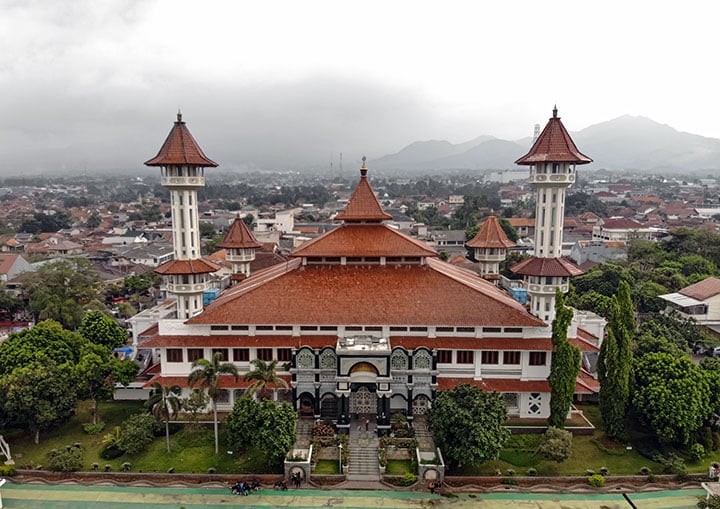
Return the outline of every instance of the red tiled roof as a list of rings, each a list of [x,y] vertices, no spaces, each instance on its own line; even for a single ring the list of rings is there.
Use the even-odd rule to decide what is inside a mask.
[[[568,259],[564,257],[558,258],[546,258],[532,257],[511,267],[510,270],[516,274],[536,276],[557,277],[573,277],[583,274],[583,270]]]
[[[502,393],[514,392],[529,393],[551,393],[549,381],[545,380],[532,380],[504,379],[485,378],[481,380],[476,380],[469,378],[455,378],[437,377],[438,390],[450,390],[461,384],[467,384],[479,387],[485,391],[496,391]],[[576,394],[591,394],[594,392],[578,380],[575,391]]]
[[[195,259],[191,260],[171,260],[154,269],[154,272],[163,275],[203,274],[215,272],[220,269],[220,266],[206,259]]]
[[[410,237],[384,224],[365,224],[349,223],[328,232],[321,236],[304,243],[291,253],[291,257],[404,257],[435,257],[439,256],[437,252],[426,244]]]
[[[638,229],[646,227],[638,222],[631,219],[621,218],[607,218],[609,219],[603,219],[602,229]]]
[[[681,294],[698,300],[703,301],[720,293],[720,279],[713,277],[709,277],[699,282],[679,290]]]
[[[543,162],[563,162],[577,164],[586,164],[592,162],[592,159],[586,156],[579,151],[561,121],[557,114],[557,108],[555,108],[551,117],[544,129],[527,154],[515,161],[516,164],[523,165],[532,165]]]
[[[156,376],[143,385],[144,388],[151,388],[154,382],[158,382],[165,387],[178,386],[182,388],[189,388],[188,380],[188,376]],[[218,384],[219,388],[227,389],[248,388],[255,380],[245,380],[242,375],[238,376],[237,381],[233,375],[219,375],[218,380]],[[290,376],[284,375],[278,375],[278,378],[285,380],[290,386]],[[197,383],[195,387],[200,386]]]
[[[512,226],[516,228],[521,227],[535,227],[535,218],[507,218],[507,220]]]
[[[15,254],[0,254],[0,274],[7,274],[10,270],[18,258],[19,255]]]
[[[239,217],[235,219],[224,238],[217,246],[224,248],[246,249],[259,248],[262,246],[254,237],[243,220]]]
[[[384,220],[392,219],[391,215],[384,212],[373,191],[367,179],[366,174],[367,170],[363,157],[363,164],[361,168],[361,178],[344,211],[337,215],[335,219],[347,222],[380,222]]]
[[[509,240],[496,216],[490,216],[483,224],[477,234],[470,241],[466,242],[466,246],[476,248],[510,248],[517,245]]]
[[[168,136],[157,155],[144,163],[147,166],[190,165],[204,167],[216,167],[219,165],[207,157],[203,152],[191,134],[182,120],[182,116],[179,112],[176,121]]]
[[[432,258],[426,259],[427,265],[301,265],[302,259],[296,258],[290,261],[259,272],[226,291],[200,314],[188,320],[192,324],[368,324],[373,325],[396,324],[466,326],[475,325],[544,326],[544,322],[528,313],[524,307],[504,292],[470,272]]]

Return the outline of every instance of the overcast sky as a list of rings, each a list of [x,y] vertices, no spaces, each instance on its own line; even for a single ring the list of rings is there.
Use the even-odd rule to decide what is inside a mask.
[[[718,98],[718,11],[715,2],[569,1],[318,1],[182,1],[2,0],[0,9],[0,172],[6,174],[19,170],[136,168],[156,153],[170,128],[178,107],[206,154],[226,167],[282,165],[289,159],[326,166],[332,154],[343,151],[346,167],[366,153],[370,161],[417,140],[445,139],[458,144],[485,133],[511,140],[531,135],[534,123],[544,124],[556,102],[565,124],[572,131],[625,114],[645,116],[683,131],[720,138],[720,102]]]

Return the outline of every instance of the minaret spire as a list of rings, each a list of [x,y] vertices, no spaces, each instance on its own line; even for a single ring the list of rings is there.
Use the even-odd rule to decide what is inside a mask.
[[[516,161],[517,164],[530,166],[530,181],[536,189],[535,240],[534,256],[512,267],[512,271],[523,276],[530,300],[530,312],[550,324],[555,318],[555,293],[558,288],[563,292],[568,292],[569,278],[584,273],[581,269],[562,256],[562,248],[566,189],[576,181],[576,165],[589,163],[593,161],[579,151],[557,115],[557,106],[554,106],[552,116],[528,153]]]
[[[145,162],[146,166],[157,166],[161,168],[161,184],[170,190],[173,235],[174,259],[163,264],[154,270],[164,276],[168,293],[177,299],[177,318],[188,319],[201,312],[203,304],[202,293],[210,287],[209,274],[220,269],[217,265],[201,257],[197,196],[197,190],[205,186],[204,167],[216,167],[217,163],[206,157],[190,133],[182,119],[182,113],[178,110],[177,119],[157,156]]]

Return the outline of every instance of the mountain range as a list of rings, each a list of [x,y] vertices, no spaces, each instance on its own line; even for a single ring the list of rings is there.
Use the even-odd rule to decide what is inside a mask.
[[[720,139],[705,137],[680,131],[645,117],[625,115],[615,119],[590,126],[580,131],[570,133],[580,151],[595,160],[584,168],[597,169],[669,172],[709,170],[720,170]],[[503,169],[515,167],[514,161],[526,153],[532,144],[532,139],[504,140],[490,136],[481,136],[457,145],[443,140],[417,141],[397,152],[372,161],[373,167],[378,169],[412,171],[435,170],[472,170]]]

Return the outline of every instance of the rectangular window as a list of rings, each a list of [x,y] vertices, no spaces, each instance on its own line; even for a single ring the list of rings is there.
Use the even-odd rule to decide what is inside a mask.
[[[502,332],[502,329],[499,327],[483,327],[482,329],[483,333],[498,333]]]
[[[264,361],[271,361],[272,359],[272,348],[258,348],[257,351],[257,358]]]
[[[287,362],[291,361],[291,349],[287,348],[278,348],[277,351],[277,360],[283,362]]]
[[[503,364],[514,365],[519,365],[521,357],[521,351],[505,351],[503,354]]]
[[[481,360],[483,364],[499,364],[499,351],[482,351]]]
[[[457,364],[474,364],[474,351],[466,351],[459,350],[457,353]]]
[[[529,365],[534,366],[542,366],[546,365],[546,360],[547,352],[530,352]]]
[[[249,362],[249,348],[233,348],[233,362]]]
[[[228,353],[228,349],[225,348],[221,349],[214,349],[216,348],[212,349],[212,355],[213,359],[216,353],[220,353],[222,362],[228,362],[229,360]]]
[[[452,350],[438,350],[438,363],[441,363],[448,364],[452,363]]]
[[[183,362],[183,350],[179,348],[167,348],[167,362]]]
[[[188,361],[190,362],[194,362],[200,359],[204,358],[204,350],[201,348],[189,348],[188,351]]]

